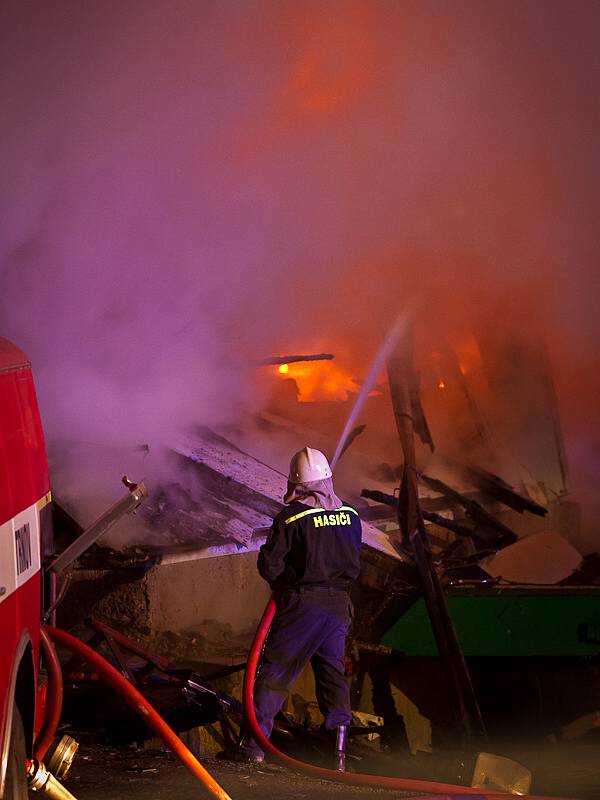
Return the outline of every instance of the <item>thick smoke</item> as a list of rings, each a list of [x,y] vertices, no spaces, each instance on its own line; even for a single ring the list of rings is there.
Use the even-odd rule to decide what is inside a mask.
[[[363,375],[376,343],[407,298],[417,298],[422,336],[435,342],[476,326],[547,341],[558,388],[574,488],[591,513],[599,509],[594,486],[599,464],[596,284],[598,181],[598,5],[591,2],[347,2],[15,2],[1,4],[0,86],[3,111],[0,256],[3,333],[20,344],[33,360],[49,442],[142,443],[160,441],[188,422],[218,423],[261,403],[255,374],[246,367],[255,359],[291,349],[332,349]]]

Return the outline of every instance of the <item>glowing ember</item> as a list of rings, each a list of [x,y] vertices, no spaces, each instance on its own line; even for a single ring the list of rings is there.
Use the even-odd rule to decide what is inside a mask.
[[[442,380],[441,379],[438,383],[438,388],[441,389],[445,389],[445,382]]]
[[[278,373],[286,375],[289,371],[289,365],[287,364],[281,364],[278,368]]]

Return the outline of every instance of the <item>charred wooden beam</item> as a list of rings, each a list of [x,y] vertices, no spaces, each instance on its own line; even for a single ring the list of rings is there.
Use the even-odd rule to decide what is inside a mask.
[[[424,510],[434,512],[447,510],[454,504],[449,502],[447,499],[442,496],[436,497],[420,497],[419,500],[420,507]],[[469,492],[461,492],[462,497],[468,500],[480,501],[482,498],[482,493],[478,491],[473,491]]]
[[[413,550],[421,581],[424,597],[436,643],[448,683],[451,699],[457,718],[461,721],[466,739],[472,743],[486,737],[485,727],[468,669],[449,613],[439,577],[435,569],[419,504],[414,438],[415,426],[415,417],[410,388],[414,384],[413,353],[413,341],[407,335],[388,360],[388,375],[393,401],[395,417],[404,458],[404,467],[397,508],[398,520],[404,540]]]
[[[469,477],[482,493],[498,501],[520,513],[528,511],[539,516],[544,516],[548,513],[548,509],[536,503],[528,497],[523,496],[501,478],[479,467],[473,466],[469,466],[467,472]]]
[[[434,445],[426,418],[420,400],[420,376],[412,368],[406,369],[406,365],[398,358],[397,354],[392,354],[388,361],[387,369],[388,373],[388,380],[396,424],[401,441],[404,440],[404,445],[410,446],[406,436],[405,426],[408,420],[410,423],[410,429],[416,433],[424,444],[434,451]]]
[[[518,537],[512,530],[498,520],[479,503],[475,500],[468,499],[441,480],[419,473],[418,478],[430,488],[440,493],[450,501],[464,508],[466,516],[474,522],[481,538],[482,536],[486,539],[488,544],[491,543],[491,536],[495,535],[497,546],[504,546],[516,542]]]
[[[475,429],[477,437],[486,445],[490,446],[491,442],[491,437],[486,423],[476,401],[475,397],[461,368],[455,352],[450,346],[442,346],[442,351],[444,355],[446,365],[450,372],[450,378],[456,381],[464,396],[468,406]]]
[[[413,377],[413,382],[410,393],[414,428],[422,443],[428,446],[433,454],[435,447],[425,414],[422,405],[420,397],[420,374],[415,373]]]
[[[421,508],[421,514],[426,521],[430,522],[453,532],[460,536],[471,538],[474,534],[474,528],[442,516],[434,512],[431,512]],[[386,505],[390,507],[397,508],[398,500],[395,496],[376,490],[362,489],[361,496]]]
[[[331,360],[335,358],[334,354],[323,353],[319,354],[293,355],[269,357],[258,361],[256,364],[260,366],[279,365],[300,362]]]

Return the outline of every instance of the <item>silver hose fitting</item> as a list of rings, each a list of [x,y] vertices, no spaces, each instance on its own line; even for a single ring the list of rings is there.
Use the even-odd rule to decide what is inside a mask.
[[[76,800],[76,798],[66,789],[59,782],[47,769],[44,764],[36,759],[30,759],[28,770],[28,786],[32,791],[43,793],[54,800]]]
[[[344,773],[346,768],[345,763],[345,756],[348,727],[349,726],[344,724],[337,726],[335,759],[335,769]]]

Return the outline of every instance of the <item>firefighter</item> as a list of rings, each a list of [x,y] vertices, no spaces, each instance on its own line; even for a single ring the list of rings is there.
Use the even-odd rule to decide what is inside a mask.
[[[343,769],[346,732],[351,719],[348,683],[345,676],[345,644],[352,613],[349,586],[358,576],[360,568],[361,524],[357,510],[342,502],[334,492],[331,469],[324,453],[306,446],[291,458],[287,491],[283,499],[286,506],[275,519],[266,542],[259,551],[258,572],[270,585],[278,605],[264,651],[261,665],[255,684],[255,710],[260,727],[267,738],[271,735],[274,718],[283,705],[289,689],[309,661],[314,673],[318,705],[324,717],[324,729],[336,738],[337,768]],[[265,755],[253,739],[243,739],[238,752],[240,760],[261,762]]]

